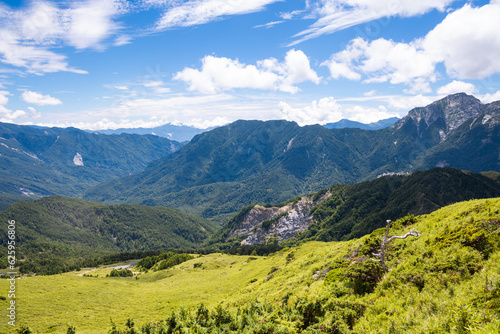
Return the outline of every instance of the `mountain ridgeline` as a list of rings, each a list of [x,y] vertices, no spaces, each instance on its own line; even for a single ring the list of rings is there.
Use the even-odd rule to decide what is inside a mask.
[[[210,243],[225,247],[244,245],[267,244],[273,239],[280,242],[289,240],[286,244],[294,245],[299,242],[312,241],[338,241],[358,238],[384,226],[387,219],[395,220],[410,215],[428,214],[442,207],[458,202],[472,199],[500,197],[500,183],[495,179],[499,173],[490,173],[491,178],[480,174],[462,171],[451,168],[434,168],[426,171],[418,171],[408,175],[400,175],[386,176],[356,184],[338,184],[307,196],[293,198],[286,202],[274,205],[270,204],[252,205],[246,207],[230,220],[211,238]]]
[[[213,127],[206,129],[201,129],[193,127],[194,126],[177,125],[169,123],[157,127],[151,128],[124,128],[113,130],[98,130],[99,133],[111,135],[112,134],[121,134],[126,133],[131,134],[150,135],[154,135],[162,137],[180,142],[189,141],[196,135],[209,130],[213,129]]]
[[[478,172],[490,170],[499,172],[500,114],[500,101],[485,105],[472,96],[461,93],[449,96],[425,107],[412,109],[408,115],[391,127],[378,130],[365,130],[352,128],[328,129],[318,125],[300,127],[295,122],[279,121],[239,121],[198,135],[176,152],[153,162],[141,173],[103,183],[85,193],[84,199],[114,203],[123,202],[150,205],[162,205],[180,208],[217,221],[223,222],[240,209],[252,203],[281,202],[298,195],[310,193],[337,183],[352,183],[372,179],[385,173],[408,172],[427,169],[438,166],[447,166]]]
[[[367,130],[376,130],[381,129],[392,126],[401,119],[395,117],[386,119],[380,120],[376,122],[368,123],[368,124],[350,120],[346,119],[341,119],[340,121],[323,125],[325,128],[332,129],[353,128],[357,128]]]
[[[43,128],[0,123],[0,209],[4,209],[10,204],[16,201],[50,195],[61,195],[75,197],[81,196],[85,191],[101,182],[139,172],[143,170],[149,162],[169,154],[177,150],[181,147],[180,143],[156,136],[123,134],[119,135],[106,135],[86,132],[73,128]]]

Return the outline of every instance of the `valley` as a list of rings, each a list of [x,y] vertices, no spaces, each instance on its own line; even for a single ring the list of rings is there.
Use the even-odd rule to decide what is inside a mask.
[[[276,0],[21,0],[0,2],[0,235],[0,334],[495,334],[500,331],[500,1]]]

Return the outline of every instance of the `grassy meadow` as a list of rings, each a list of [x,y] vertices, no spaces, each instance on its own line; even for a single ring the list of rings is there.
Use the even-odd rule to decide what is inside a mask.
[[[68,324],[76,326],[76,333],[108,333],[112,320],[122,330],[128,318],[133,318],[137,329],[147,322],[165,320],[175,311],[178,330],[195,333],[208,331],[193,323],[191,316],[202,302],[211,310],[221,304],[230,313],[228,322],[217,326],[226,332],[316,333],[499,333],[500,326],[500,199],[486,199],[457,203],[411,221],[402,219],[393,223],[389,235],[402,235],[414,228],[421,236],[394,240],[387,250],[387,272],[381,272],[370,259],[373,248],[380,240],[381,230],[374,231],[371,235],[345,242],[311,242],[263,257],[216,254],[200,256],[169,269],[138,274],[131,278],[116,278],[106,277],[115,265],[50,276],[28,277],[17,280],[17,322],[41,333],[66,333]],[[257,300],[266,306],[253,316],[249,326],[241,323],[241,310]],[[2,278],[0,285],[3,297],[8,290],[8,282]],[[311,312],[303,310],[304,300],[315,306]],[[0,325],[0,332],[9,333],[8,326],[4,320]],[[304,326],[306,312],[315,314]],[[0,308],[5,310],[8,300],[0,300]]]

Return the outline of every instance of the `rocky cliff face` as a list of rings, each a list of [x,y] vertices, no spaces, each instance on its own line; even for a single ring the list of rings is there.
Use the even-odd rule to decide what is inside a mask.
[[[489,104],[485,106],[485,109],[484,116],[481,120],[482,124],[488,124],[489,128],[491,128],[500,124],[500,101],[496,101]]]
[[[463,93],[450,95],[427,106],[415,108],[410,111],[407,116],[394,125],[398,129],[410,123],[414,125],[417,129],[419,136],[423,136],[430,131],[438,131],[442,141],[445,140],[450,132],[456,129],[468,120],[479,116],[484,113],[487,106],[482,104],[477,98]]]
[[[313,216],[309,214],[313,207],[329,197],[332,193],[328,192],[316,199],[312,195],[303,197],[284,206],[265,207],[257,205],[250,210],[245,216],[243,221],[236,229],[232,231],[230,237],[235,237],[243,235],[247,237],[242,241],[242,245],[250,245],[266,243],[270,238],[276,238],[281,241],[294,237],[297,233],[306,231],[313,220]]]

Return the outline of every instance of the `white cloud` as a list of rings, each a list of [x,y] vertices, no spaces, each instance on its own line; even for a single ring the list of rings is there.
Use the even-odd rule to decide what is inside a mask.
[[[183,81],[189,84],[189,90],[196,91],[207,94],[212,94],[219,91],[237,88],[246,88],[268,90],[280,90],[286,92],[295,93],[300,89],[294,85],[307,81],[311,81],[317,84],[322,80],[310,66],[309,60],[305,54],[299,50],[289,50],[286,55],[284,62],[280,63],[276,59],[272,58],[256,62],[256,65],[246,65],[241,63],[237,60],[221,57],[207,56],[203,58],[201,70],[186,68],[174,76],[174,79]]]
[[[178,27],[184,27],[204,24],[221,18],[226,16],[246,14],[263,10],[265,6],[281,0],[254,0],[250,1],[246,0],[192,0],[184,2],[180,5],[174,6],[167,11],[156,24],[155,30],[163,30]],[[167,4],[171,4],[170,0]]]
[[[21,110],[14,110],[16,111],[10,110],[4,106],[9,102],[7,95],[10,95],[10,93],[6,91],[0,91],[0,122],[10,122],[16,119],[26,116],[27,114],[25,111]]]
[[[383,18],[395,16],[406,17],[410,17],[423,14],[435,9],[443,12],[453,0],[427,0],[423,1],[405,0],[396,1],[388,0],[321,0],[312,2],[309,7],[313,10],[305,17],[309,18],[314,17],[318,20],[306,29],[295,35],[297,39],[289,45],[295,45],[309,39],[315,38],[325,34],[330,34],[359,24],[368,22]]]
[[[305,10],[295,10],[291,12],[284,12],[279,15],[282,19],[286,20],[290,20],[294,17],[301,14],[305,12]],[[306,3],[306,7],[309,7],[308,2],[307,0]]]
[[[29,45],[22,45],[14,34],[6,30],[0,30],[0,61],[4,63],[17,67],[25,68],[28,73],[37,74],[50,73],[64,71],[82,74],[88,73],[85,71],[69,67],[65,56],[50,51],[43,47],[37,47]]]
[[[31,104],[35,104],[40,106],[49,105],[57,105],[62,104],[62,101],[49,95],[43,95],[39,93],[30,91],[24,91],[21,96],[24,101]]]
[[[297,122],[299,125],[318,124],[323,124],[340,120],[342,117],[341,106],[337,103],[333,97],[326,97],[317,101],[313,101],[310,105],[298,108],[290,106],[287,102],[281,101],[279,104],[279,108],[284,118],[288,120]]]
[[[126,128],[153,128],[169,123],[177,125],[181,125],[192,126],[201,129],[217,126],[221,126],[231,122],[227,117],[215,117],[211,119],[192,118],[183,122],[177,121],[169,121],[163,118],[159,119],[152,117],[150,121],[145,121],[141,119],[137,120],[126,118],[128,119],[121,119],[117,121],[105,118],[99,121],[89,122],[62,122],[53,123],[55,122],[37,123],[38,126],[51,127],[73,127],[92,131],[99,130],[104,130],[113,129],[111,130]]]
[[[280,24],[286,21],[273,21],[265,24],[259,25],[254,26],[254,28],[270,28],[278,24]]]
[[[101,42],[117,31],[119,27],[112,19],[121,11],[120,1],[110,0],[86,0],[88,1],[74,3],[72,7],[64,11],[63,16],[63,28],[65,31],[65,36],[70,44],[78,49],[95,48],[101,48]]]
[[[500,19],[500,4],[492,4],[477,8],[467,5],[449,14],[446,18],[424,37],[408,43],[396,42],[382,38],[371,41],[359,38],[350,41],[345,49],[332,55],[330,59],[321,64],[327,66],[333,79],[345,78],[351,80],[360,80],[364,83],[376,83],[389,82],[393,84],[404,84],[410,87],[403,91],[408,94],[418,94],[431,92],[430,83],[435,82],[440,75],[436,69],[438,64],[443,63],[447,73],[452,77],[460,79],[475,79],[484,78],[500,72],[500,63],[497,56],[500,52]],[[460,84],[462,90],[470,93],[476,91],[469,85]],[[453,85],[442,89],[443,92],[450,91],[458,86],[458,81]]]
[[[164,85],[164,82],[162,81],[157,80],[155,81],[148,81],[143,84],[146,87],[156,87]]]
[[[342,77],[351,80],[359,80],[361,79],[361,75],[353,70],[352,68],[351,70],[352,65],[338,62],[333,59],[325,63],[321,64],[327,66],[330,71],[330,74],[333,79],[338,79]]]
[[[409,94],[414,95],[412,94],[428,93],[432,92],[432,90],[430,86],[430,81],[436,81],[436,80],[435,76],[430,79],[426,77],[420,77],[412,80],[410,84],[411,87],[409,89],[405,89],[403,90],[405,94]]]
[[[477,90],[475,86],[473,84],[461,81],[457,81],[455,80],[443,86],[438,89],[437,92],[440,95],[447,95],[464,92],[464,93],[468,94],[472,94],[476,92]]]
[[[383,105],[376,108],[357,105],[346,105],[340,104],[332,97],[326,97],[317,101],[315,100],[309,105],[298,107],[293,107],[286,102],[282,101],[279,104],[279,108],[282,115],[285,119],[296,122],[300,125],[319,124],[324,124],[338,121],[342,119],[348,119],[364,123],[368,123],[396,116],[397,114],[388,111]]]
[[[130,44],[132,41],[132,37],[128,35],[121,35],[117,37],[114,42],[114,46],[120,46]]]
[[[26,108],[30,111],[30,117],[33,118],[40,118],[42,116],[40,112],[39,112],[34,108],[29,106],[29,107]]]
[[[26,111],[20,110],[15,110],[15,111],[7,109],[4,105],[0,105],[0,122],[10,122],[14,120],[18,119],[27,115]]]
[[[170,93],[171,91],[171,89],[166,87],[155,87],[154,90],[155,93],[160,94]]]
[[[5,6],[0,6],[0,62],[16,67],[24,68],[28,73],[39,74],[67,71],[82,74],[87,72],[69,66],[64,55],[55,52],[49,49],[66,44],[79,49],[93,48],[98,49],[103,49],[102,42],[118,31],[119,27],[113,20],[119,13],[123,13],[125,4],[122,0],[88,0],[76,2],[61,2],[58,6],[53,3],[41,1],[34,1],[27,7],[15,10]],[[122,38],[121,43],[125,42]]]
[[[166,98],[145,98],[124,100],[114,105],[91,111],[80,110],[77,117],[73,112],[58,112],[58,118],[50,117],[49,113],[44,113],[41,118],[37,120],[37,125],[45,126],[74,127],[93,130],[100,129],[114,129],[124,127],[153,127],[168,123],[191,125],[200,128],[225,124],[238,119],[276,119],[280,117],[277,107],[279,100],[273,97],[264,96],[248,98],[243,104],[240,96],[234,96],[226,94],[216,94],[214,95],[199,95],[191,96],[179,95]]]
[[[5,105],[7,104],[9,99],[8,99],[7,95],[10,95],[10,93],[6,91],[0,91],[0,105]]]
[[[477,79],[484,78],[496,73],[500,73],[500,63],[498,59],[500,48],[500,4],[496,3],[477,8],[467,4],[461,8],[451,13],[426,36],[423,42],[423,46],[429,55],[438,62],[443,62],[449,75],[455,78],[464,79]]]
[[[436,100],[434,97],[424,96],[420,94],[415,96],[404,96],[390,97],[388,100],[388,108],[392,109],[408,111],[416,107],[420,107],[425,106],[430,104]]]
[[[115,89],[122,90],[127,90],[129,89],[128,86],[122,85],[118,85],[114,86]]]
[[[352,80],[361,80],[361,72],[369,77],[365,82],[384,82],[389,81],[393,84],[398,84],[402,83],[412,85],[418,85],[424,90],[428,91],[427,87],[422,86],[421,78],[425,78],[429,80],[435,80],[435,65],[422,49],[417,41],[409,44],[403,43],[399,43],[381,38],[370,42],[360,38],[356,38],[350,42],[346,49],[332,55],[330,59],[321,64],[328,67],[332,78],[336,79],[343,77]]]
[[[154,93],[159,94],[171,93],[171,89],[166,87],[161,87],[166,84],[163,81],[159,80],[150,80],[143,82],[141,85],[147,89],[151,89]]]
[[[499,90],[494,93],[490,93],[483,95],[477,97],[484,103],[488,103],[495,102],[500,100],[500,90]]]

